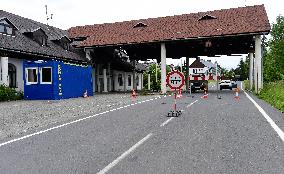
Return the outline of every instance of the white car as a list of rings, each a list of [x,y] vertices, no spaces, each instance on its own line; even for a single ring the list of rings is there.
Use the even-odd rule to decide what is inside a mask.
[[[232,90],[233,86],[233,83],[229,80],[223,80],[220,82],[219,83],[220,90],[224,89],[228,89]]]

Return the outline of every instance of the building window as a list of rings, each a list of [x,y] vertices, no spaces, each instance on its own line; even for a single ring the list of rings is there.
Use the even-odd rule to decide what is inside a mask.
[[[131,75],[128,75],[128,86],[131,86]]]
[[[41,78],[40,76],[41,82],[41,84],[52,84],[52,68],[50,67],[42,67],[40,72]]]
[[[13,35],[14,33],[13,34],[13,29],[10,24],[8,24],[5,20],[1,20],[3,21],[0,21],[0,33],[8,34],[9,35]]]
[[[68,42],[63,42],[62,44],[64,49],[68,51],[70,50],[70,46]]]
[[[118,77],[118,82],[119,86],[123,86],[123,81],[122,74],[119,74]]]
[[[38,69],[36,68],[26,68],[26,80],[27,84],[37,84],[38,82]]]
[[[17,75],[16,77],[16,66],[10,63],[8,65],[8,69],[9,83],[9,87],[12,88],[17,88],[17,84],[16,79]]]
[[[38,35],[34,37],[37,42],[42,46],[46,46],[47,45],[47,41],[46,37],[41,35]]]

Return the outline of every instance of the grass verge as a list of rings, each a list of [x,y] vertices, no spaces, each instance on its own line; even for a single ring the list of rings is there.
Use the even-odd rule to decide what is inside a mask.
[[[272,82],[264,85],[264,88],[263,88],[258,96],[262,99],[266,101],[276,108],[284,112],[284,81],[278,81],[276,82]]]

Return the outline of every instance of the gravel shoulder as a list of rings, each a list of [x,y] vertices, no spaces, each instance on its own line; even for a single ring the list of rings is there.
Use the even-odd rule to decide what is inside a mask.
[[[46,100],[17,101],[5,102],[0,103],[0,140],[13,137],[18,136],[22,134],[44,128],[53,125],[57,125],[68,121],[98,113],[112,108],[116,108],[122,106],[135,102],[157,97],[158,95],[137,96],[136,100],[132,100],[129,93],[120,93],[116,94],[110,93],[112,94],[96,94],[92,97],[84,98],[78,98],[59,100],[54,101]]]

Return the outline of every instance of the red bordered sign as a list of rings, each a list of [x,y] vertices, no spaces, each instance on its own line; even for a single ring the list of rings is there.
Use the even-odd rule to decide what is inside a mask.
[[[166,80],[167,84],[171,89],[176,90],[177,90],[183,87],[185,82],[185,79],[183,73],[182,73],[179,71],[172,71],[168,73],[167,76]]]

